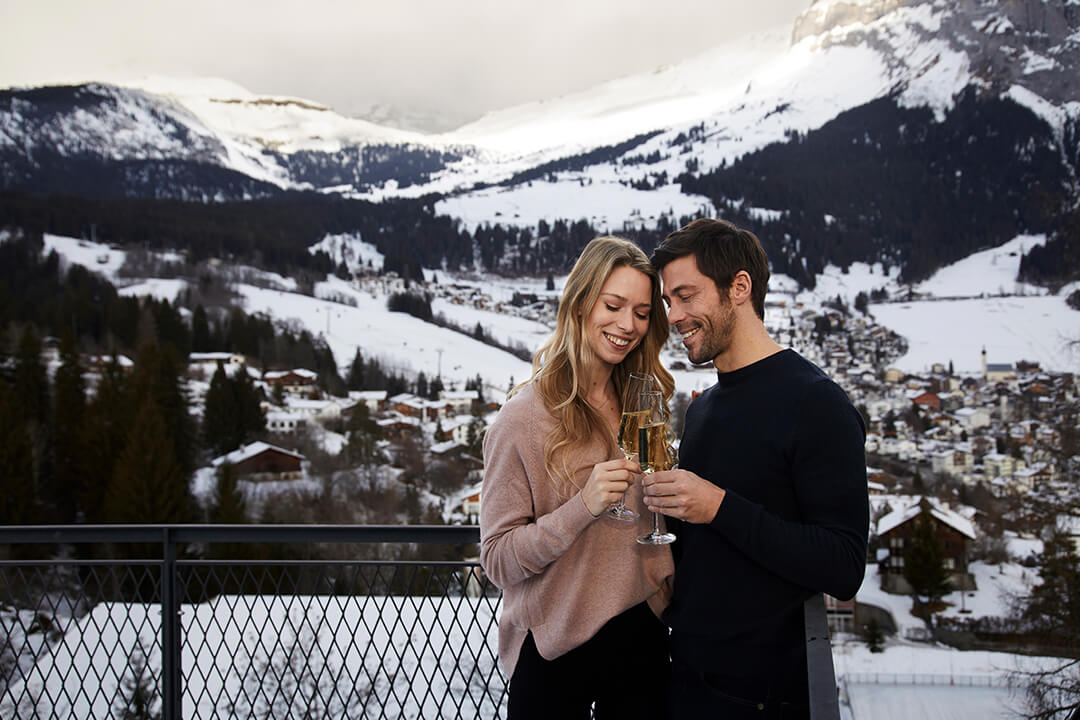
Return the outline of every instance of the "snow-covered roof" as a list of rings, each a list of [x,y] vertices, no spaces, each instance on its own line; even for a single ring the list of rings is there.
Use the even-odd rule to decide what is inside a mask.
[[[294,375],[298,377],[305,378],[314,381],[319,376],[315,372],[302,368],[283,371],[272,371],[264,373],[264,378],[268,380],[284,378],[290,375]]]
[[[925,498],[929,503],[931,515],[940,521],[956,530],[970,539],[975,540],[975,527],[971,521],[957,513],[941,506],[932,498]],[[894,511],[879,519],[876,533],[880,536],[913,519],[921,513],[921,502],[924,498],[917,498],[906,508]]]
[[[442,455],[452,450],[456,447],[464,447],[464,445],[455,440],[449,440],[447,441],[435,444],[430,447],[430,452],[435,455]]]
[[[258,455],[268,450],[272,450],[287,455],[294,457],[300,460],[305,460],[304,456],[299,453],[282,448],[260,441],[256,441],[215,459],[210,462],[213,467],[218,467],[224,464],[236,464],[242,462]]]
[[[385,390],[366,390],[362,391],[349,391],[348,395],[350,399],[370,401],[371,400],[381,401],[386,399],[387,393]]]

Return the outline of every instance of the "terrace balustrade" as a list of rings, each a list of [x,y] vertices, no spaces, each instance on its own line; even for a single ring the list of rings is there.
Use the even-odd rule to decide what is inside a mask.
[[[474,526],[174,525],[0,527],[0,718],[159,718],[163,720],[225,718],[504,718],[507,682],[497,662],[497,624],[502,597],[474,560],[451,559],[478,555],[479,529]],[[819,595],[807,603],[807,645],[812,719],[840,717],[823,603]],[[339,546],[337,555],[372,559],[310,559],[315,547]],[[404,555],[436,559],[403,560]]]

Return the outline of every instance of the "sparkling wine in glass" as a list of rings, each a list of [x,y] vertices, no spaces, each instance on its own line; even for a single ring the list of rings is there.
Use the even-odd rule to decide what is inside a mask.
[[[635,459],[638,455],[638,431],[642,417],[647,411],[640,406],[641,393],[655,389],[655,381],[651,375],[631,373],[623,393],[621,418],[617,441],[627,459]],[[607,515],[614,520],[631,521],[638,517],[638,513],[625,507],[625,492],[623,497],[608,510]]]
[[[665,409],[662,392],[647,392],[641,394],[641,406],[647,413],[642,419],[639,429],[639,462],[645,475],[674,467],[673,451],[668,442],[669,432],[666,420]],[[659,525],[659,513],[653,512],[653,528],[651,533],[637,538],[638,544],[657,545],[669,544],[675,541],[676,537],[673,533],[661,532]]]

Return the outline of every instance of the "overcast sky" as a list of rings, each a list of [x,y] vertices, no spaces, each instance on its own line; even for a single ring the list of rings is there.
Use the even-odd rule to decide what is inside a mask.
[[[414,114],[414,122],[436,123],[441,129],[476,118],[487,111],[583,89],[608,79],[650,70],[697,54],[731,37],[793,21],[811,0],[536,0],[183,0],[0,0],[0,87],[128,78],[149,74],[223,77],[260,94],[290,95],[319,101],[346,115],[369,115],[375,106]]]

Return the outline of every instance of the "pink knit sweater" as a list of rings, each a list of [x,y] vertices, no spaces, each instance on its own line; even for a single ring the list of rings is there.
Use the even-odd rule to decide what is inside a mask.
[[[541,656],[551,660],[586,642],[611,618],[646,599],[657,615],[667,603],[665,581],[674,571],[669,547],[636,544],[635,538],[651,531],[651,514],[644,509],[639,481],[628,490],[627,505],[641,513],[636,522],[621,522],[591,515],[578,491],[568,498],[557,496],[544,461],[544,442],[556,422],[530,384],[507,402],[484,437],[484,471],[480,513],[481,547],[480,561],[487,576],[504,592],[499,631],[499,655],[508,678],[512,676],[526,632],[530,629]],[[619,457],[617,449],[609,450],[599,439],[572,456],[569,466],[575,470],[575,485],[583,487],[596,463]]]

